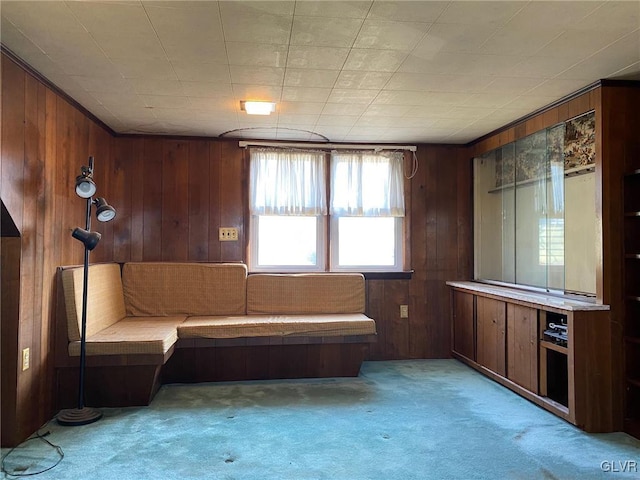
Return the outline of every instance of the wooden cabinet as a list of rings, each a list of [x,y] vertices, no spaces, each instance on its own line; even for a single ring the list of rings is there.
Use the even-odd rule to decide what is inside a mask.
[[[625,416],[624,420],[625,430],[640,439],[640,167],[640,158],[636,169],[628,172],[624,178],[624,280],[625,310],[624,315],[625,385],[624,404]]]
[[[471,360],[476,360],[475,347],[475,333],[474,310],[474,295],[458,291],[453,291],[452,296],[453,328],[453,350]]]
[[[476,297],[477,342],[477,362],[481,365],[503,376],[506,374],[506,353],[505,349],[506,329],[506,302],[484,297]]]
[[[589,432],[609,432],[616,430],[615,393],[615,379],[611,376],[612,352],[612,327],[608,306],[533,292],[475,282],[452,281],[446,283],[451,286],[453,336],[452,355],[482,373],[545,409]],[[627,403],[628,411],[640,417],[640,318],[636,317],[635,331],[638,336],[629,340],[635,349],[629,349],[628,359],[630,386],[638,387],[630,395]],[[560,339],[545,333],[551,323],[566,326],[566,336]]]
[[[538,310],[534,308],[508,303],[507,310],[507,378],[512,381],[532,392],[538,394]]]

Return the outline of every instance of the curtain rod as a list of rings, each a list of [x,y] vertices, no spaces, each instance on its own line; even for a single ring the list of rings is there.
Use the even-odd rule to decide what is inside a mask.
[[[327,149],[334,149],[387,150],[406,150],[416,152],[417,148],[416,146],[406,145],[373,145],[351,144],[314,143],[300,143],[278,142],[245,141],[239,141],[239,147],[245,148],[251,146],[276,147],[306,148]]]

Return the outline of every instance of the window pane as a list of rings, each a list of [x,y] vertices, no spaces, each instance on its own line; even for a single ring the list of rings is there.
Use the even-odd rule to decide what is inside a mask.
[[[392,217],[339,217],[338,222],[338,260],[339,266],[395,266],[395,230],[396,218]]]
[[[258,265],[263,266],[275,265],[290,266],[315,266],[317,257],[317,217],[313,216],[258,216],[258,234],[255,238],[259,239],[258,244]]]

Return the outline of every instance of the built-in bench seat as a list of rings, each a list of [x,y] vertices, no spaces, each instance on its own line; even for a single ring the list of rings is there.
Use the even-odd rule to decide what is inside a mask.
[[[360,274],[262,274],[248,275],[245,264],[130,262],[121,266],[115,263],[90,265],[89,270],[86,343],[87,365],[87,402],[96,406],[119,406],[149,403],[161,383],[270,378],[287,378],[298,376],[352,376],[358,374],[368,343],[375,341],[376,323],[364,314],[365,304],[364,277]],[[83,269],[79,267],[60,268],[67,327],[66,358],[58,362],[59,408],[70,406],[77,393],[72,380],[77,373],[76,357],[80,354],[80,340]],[[285,364],[287,355],[293,366]],[[118,377],[123,386],[118,388]]]

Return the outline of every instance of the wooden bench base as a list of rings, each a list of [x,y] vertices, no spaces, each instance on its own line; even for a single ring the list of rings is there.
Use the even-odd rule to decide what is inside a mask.
[[[85,377],[85,404],[94,407],[148,406],[162,384],[302,378],[357,377],[368,350],[368,345],[376,339],[375,335],[342,337],[269,337],[234,339],[181,339],[167,355],[119,355],[87,357],[87,367]],[[79,361],[77,357],[68,358],[56,371],[56,389],[57,409],[77,407]]]

